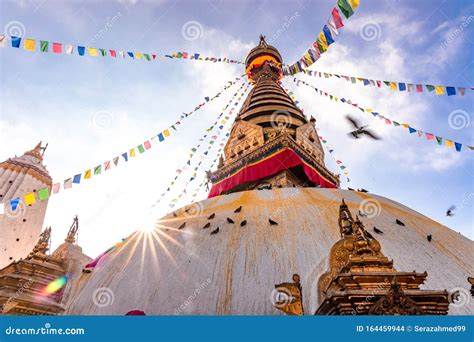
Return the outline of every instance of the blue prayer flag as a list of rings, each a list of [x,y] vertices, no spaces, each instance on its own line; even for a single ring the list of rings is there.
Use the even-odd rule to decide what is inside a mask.
[[[400,83],[398,84],[399,86],[399,90],[401,91],[405,91],[406,89],[406,84],[404,83]]]
[[[409,132],[412,133],[417,132],[417,130],[411,127],[407,127],[409,128]]]
[[[370,83],[368,79],[364,79],[363,81],[364,85],[365,86],[369,84]]]
[[[158,136],[160,142],[164,141],[164,137],[162,133],[159,133]]]
[[[81,174],[78,174],[74,176],[73,179],[73,183],[79,184],[81,179]]]
[[[456,92],[455,87],[446,87],[446,91],[448,96],[456,95]]]
[[[324,35],[328,44],[329,45],[335,42],[331,34],[330,30],[327,25],[324,25],[323,30]]]
[[[85,47],[83,46],[79,46],[77,47],[78,53],[80,56],[84,56],[85,52]]]
[[[128,55],[132,58],[134,58],[134,54],[131,52],[127,52]]]
[[[128,156],[127,152],[123,153],[122,155],[126,162],[128,161]]]
[[[11,36],[11,41],[13,49],[14,48],[19,48],[20,46],[21,41],[21,37],[19,37]]]
[[[463,143],[454,142],[455,146],[457,152],[461,152],[462,144]]]

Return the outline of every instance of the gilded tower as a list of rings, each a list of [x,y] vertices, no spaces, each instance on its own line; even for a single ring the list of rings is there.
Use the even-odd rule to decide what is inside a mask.
[[[43,156],[45,148],[39,142],[36,147],[19,157],[12,158],[0,163],[0,203],[4,203],[5,209],[4,215],[0,215],[0,268],[4,267],[15,260],[25,257],[33,248],[40,235],[46,211],[48,200],[39,201],[31,205],[25,205],[23,198],[24,195],[52,185],[52,180],[47,170],[43,164]],[[12,199],[20,198],[19,202],[13,209],[10,203]]]
[[[280,85],[282,58],[277,49],[266,43],[265,38],[261,35],[259,45],[252,49],[246,59],[246,73],[254,86],[244,103],[232,128],[229,139],[224,149],[225,158],[220,160],[218,170],[209,176],[213,184],[209,197],[222,194],[262,187],[325,187],[338,188],[340,179],[327,169],[324,163],[324,152],[316,130],[314,117],[308,119]]]

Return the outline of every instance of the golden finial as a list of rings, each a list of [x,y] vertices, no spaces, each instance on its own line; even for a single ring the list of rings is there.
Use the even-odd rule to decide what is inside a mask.
[[[78,231],[79,226],[78,225],[78,217],[77,215],[73,218],[73,222],[68,232],[65,242],[71,243],[75,243]]]

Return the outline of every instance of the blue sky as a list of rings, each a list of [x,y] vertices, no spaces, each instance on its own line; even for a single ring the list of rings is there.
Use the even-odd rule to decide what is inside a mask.
[[[228,81],[243,73],[242,65],[171,60],[150,62],[34,53],[8,48],[0,50],[1,91],[0,96],[0,156],[2,160],[31,148],[40,140],[49,142],[45,162],[54,180],[60,181],[126,151],[176,121],[180,114],[191,110],[207,96],[212,96]],[[324,25],[335,1],[101,1],[23,1],[1,1],[0,27],[5,31],[19,30],[24,37],[118,50],[166,53],[185,51],[243,60],[262,32],[280,50],[285,62],[292,63],[308,48]],[[344,162],[350,175],[350,187],[364,187],[377,194],[394,199],[472,238],[474,205],[473,162],[472,152],[457,153],[384,124],[343,104],[329,102],[309,89],[284,79],[283,84],[292,90],[306,113],[316,116],[322,133],[334,149],[336,157]],[[473,41],[474,5],[468,1],[362,1],[354,16],[347,21],[336,42],[310,69],[384,80],[473,87]],[[144,219],[150,216],[149,208],[173,178],[175,170],[186,162],[188,150],[195,144],[235,91],[236,87],[188,119],[179,132],[158,148],[154,148],[134,161],[50,199],[45,225],[53,226],[53,245],[62,241],[74,215],[79,214],[81,225],[79,242],[91,257],[140,227]],[[341,97],[350,98],[366,108],[373,108],[382,114],[425,131],[473,145],[472,114],[472,95],[449,97],[430,94],[409,94],[348,84],[339,80],[298,76],[314,85]],[[382,142],[348,140],[349,127],[343,118],[350,112],[383,136]],[[458,109],[471,121],[461,129],[453,129],[448,123],[449,114]],[[197,21],[202,28],[197,39],[189,40],[183,34],[183,26],[190,21]],[[369,24],[375,27],[375,38],[367,40],[361,32]],[[444,212],[452,204],[457,206],[456,216],[447,219]],[[326,164],[336,173],[336,165],[328,154]],[[165,205],[152,212],[159,216],[168,210]],[[181,191],[182,180],[174,191]]]

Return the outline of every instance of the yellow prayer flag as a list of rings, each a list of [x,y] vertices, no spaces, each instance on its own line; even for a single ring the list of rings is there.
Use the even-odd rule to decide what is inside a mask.
[[[453,141],[449,140],[450,139],[445,139],[445,145],[448,147],[454,147],[454,145]]]
[[[373,109],[369,108],[370,109],[365,109],[366,112],[368,112],[372,113],[373,111]]]
[[[327,41],[323,32],[320,32],[319,37],[321,42],[324,49],[327,49],[328,45]]]
[[[135,149],[136,148],[133,148],[129,150],[129,157],[134,157],[136,156]]]
[[[402,124],[400,125],[406,128],[409,128],[410,127],[409,124]]]
[[[396,82],[390,82],[390,89],[393,90],[398,90]]]
[[[436,95],[440,95],[445,94],[445,90],[444,86],[435,86],[435,91]]]
[[[170,135],[169,130],[164,130],[163,133],[164,137],[168,137]]]
[[[36,200],[35,201],[35,196],[33,192],[30,193],[25,195],[24,196],[24,200],[27,205],[34,204]]]
[[[25,40],[24,49],[30,51],[35,51],[36,43],[34,39],[27,39]]]
[[[134,55],[136,59],[141,59],[142,55],[141,53],[136,52]]]
[[[90,170],[86,170],[84,175],[84,179],[88,179],[91,178],[91,170],[89,169]]]
[[[96,48],[89,48],[88,51],[90,56],[97,56],[98,54],[98,52]]]
[[[349,3],[352,9],[355,10],[359,5],[359,0],[349,0]]]

